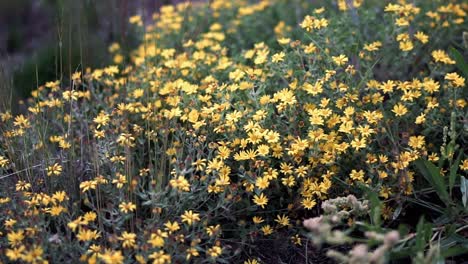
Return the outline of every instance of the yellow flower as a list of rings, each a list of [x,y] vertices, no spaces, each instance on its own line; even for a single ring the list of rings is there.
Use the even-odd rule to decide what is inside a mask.
[[[263,208],[264,208],[266,204],[267,206],[268,200],[268,198],[262,193],[261,192],[260,196],[256,195],[254,196],[253,201],[255,204]]]
[[[192,225],[195,222],[200,221],[200,215],[197,213],[193,213],[193,211],[191,210],[187,211],[186,210],[182,216],[182,222],[184,222],[188,224],[188,225]]]
[[[295,186],[296,182],[295,178],[293,177],[295,176],[288,176],[290,177],[286,177],[282,178],[282,184],[286,186],[291,187]]]
[[[16,225],[17,221],[14,219],[8,219],[6,220],[5,221],[4,226],[10,228],[12,228],[15,223]]]
[[[415,124],[422,124],[424,123],[426,119],[425,120],[425,115],[426,114],[422,113],[420,115],[416,117]]]
[[[309,210],[313,208],[316,204],[316,201],[313,199],[310,198],[306,198],[301,201],[303,202],[301,202],[304,207],[305,208]]]
[[[93,122],[97,124],[97,125],[98,130],[101,126],[106,126],[110,120],[110,116],[104,112],[100,112],[100,114],[96,117],[93,120]]]
[[[348,58],[344,55],[340,55],[338,56],[332,56],[333,61],[337,66],[341,66],[347,63],[348,62]]]
[[[455,87],[463,87],[465,84],[465,78],[464,78],[460,76],[455,72],[451,73],[447,73],[445,76],[445,79],[451,81],[451,84]]]
[[[205,168],[206,164],[206,159],[199,159],[191,164],[193,165],[191,166],[195,166],[196,170],[197,171],[201,171]]]
[[[30,127],[30,123],[28,119],[22,115],[17,115],[19,116],[16,116],[13,124],[18,127],[23,128],[28,128]]]
[[[290,225],[290,222],[289,217],[283,214],[282,216],[278,215],[277,216],[275,220],[275,222],[276,222],[281,226],[286,227]]]
[[[170,221],[169,221],[164,224],[166,230],[170,231],[168,232],[170,233],[178,231],[180,228],[179,223],[175,221],[171,223]]]
[[[384,198],[387,199],[388,199],[388,198],[392,193],[390,188],[388,187],[384,187],[386,186],[382,187],[379,193],[379,196]]]
[[[277,40],[279,44],[284,45],[288,44],[292,41],[291,40],[290,38],[281,38]]]
[[[124,262],[124,256],[123,256],[121,251],[115,251],[107,250],[103,253],[98,255],[101,260],[106,264],[123,264]]]
[[[302,242],[300,236],[297,234],[291,237],[291,241],[296,245],[302,245]]]
[[[83,193],[89,190],[91,190],[96,189],[97,185],[97,182],[93,180],[94,181],[85,181],[81,182],[79,186]]]
[[[265,221],[264,220],[263,218],[258,216],[254,216],[253,219],[252,219],[255,224],[259,224]]]
[[[100,236],[100,234],[95,230],[93,231],[89,229],[81,229],[77,235],[78,240],[81,241],[88,241],[99,238]]]
[[[308,44],[308,45],[304,47],[304,51],[306,54],[310,54],[315,52],[317,51],[317,47],[312,43]]]
[[[429,40],[429,36],[424,33],[424,32],[419,31],[413,36],[422,43],[424,44],[428,42]]]
[[[163,251],[158,251],[156,252],[155,252],[150,255],[149,254],[149,258],[155,260],[151,263],[156,264],[167,264],[171,263],[171,256],[167,254]]]
[[[284,61],[285,53],[283,52],[279,52],[281,53],[277,53],[272,56],[272,62],[275,63],[276,63]]]
[[[351,173],[350,174],[350,178],[355,181],[359,181],[363,182],[364,180],[364,171],[361,170],[357,171],[353,169]]]
[[[122,241],[123,241],[122,246],[125,248],[132,248],[136,247],[136,235],[135,233],[131,233],[124,231],[122,234],[118,239]]]
[[[119,205],[119,209],[123,212],[125,213],[132,212],[135,210],[136,210],[136,205],[131,202],[126,203],[124,202],[123,202]]]
[[[429,161],[437,162],[439,159],[438,155],[435,153],[433,153],[429,155],[428,158]]]
[[[6,167],[9,163],[9,160],[5,158],[6,157],[0,155],[0,168]]]
[[[222,253],[222,248],[218,246],[212,246],[214,247],[210,248],[207,250],[207,254],[212,257],[215,258],[221,255]]]
[[[66,192],[62,191],[58,191],[53,194],[52,199],[56,201],[57,202],[62,202],[67,199],[68,199]]]
[[[461,170],[468,171],[468,159],[466,159],[462,161],[459,167],[460,167]]]
[[[425,137],[423,136],[412,136],[409,138],[409,142],[408,145],[414,149],[423,149],[425,144]]]
[[[95,220],[97,218],[97,214],[94,212],[89,212],[85,213],[83,217],[83,221],[87,222],[91,222]]]
[[[396,116],[404,116],[408,111],[408,110],[403,104],[399,103],[398,104],[394,106],[392,112],[395,113]]]
[[[10,261],[16,261],[20,259],[23,255],[23,253],[25,250],[26,249],[25,246],[21,245],[20,247],[10,249],[6,249],[6,255]]]
[[[395,86],[395,82],[392,80],[388,80],[387,82],[383,83],[380,85],[379,84],[379,89],[381,89],[385,94],[393,92],[394,86]]]
[[[207,234],[210,236],[212,236],[216,234],[220,231],[221,226],[219,224],[215,226],[208,226],[206,229]]]
[[[132,97],[136,99],[143,97],[144,93],[144,90],[140,88],[141,89],[135,89],[132,94]]]
[[[377,41],[367,44],[364,45],[364,49],[368,51],[375,51],[379,50],[382,45],[382,43],[380,41]]]
[[[354,138],[351,142],[351,146],[356,150],[362,149],[366,147],[366,138],[364,137],[362,138]]]
[[[168,233],[166,232],[162,232],[161,230],[157,230],[157,232],[156,233],[152,233],[150,239],[147,241],[154,247],[159,247],[159,248],[164,246],[165,242],[164,238],[166,238],[168,237]]]
[[[61,174],[62,170],[62,166],[57,163],[56,163],[52,165],[47,168],[47,176],[59,176]]]
[[[384,171],[380,171],[379,169],[378,174],[378,175],[380,179],[384,179],[388,177],[388,173]]]
[[[9,245],[14,246],[20,245],[22,241],[25,237],[24,234],[24,230],[19,230],[17,231],[11,231],[11,232],[7,234],[7,238],[9,243]]]
[[[409,51],[413,50],[414,47],[412,42],[410,41],[403,41],[399,43],[399,46],[400,50],[405,51]]]
[[[135,24],[142,27],[143,23],[142,19],[140,15],[134,15],[129,18],[129,23],[131,24]]]
[[[47,210],[50,214],[52,216],[57,216],[61,214],[62,212],[66,211],[66,208],[62,207],[64,206],[57,205],[59,206],[53,206],[48,210]]]
[[[273,233],[273,230],[270,225],[266,225],[262,227],[261,230],[264,234],[264,235],[268,235]]]
[[[119,173],[116,175],[118,178],[113,180],[112,183],[117,185],[117,189],[118,187],[119,189],[123,187],[123,185],[127,183],[127,181],[125,175],[123,175]]]
[[[179,176],[175,179],[171,179],[169,183],[173,188],[187,192],[191,191],[190,190],[190,185],[187,179],[186,180],[184,176]]]
[[[125,147],[132,147],[136,145],[134,143],[135,139],[131,134],[127,133],[123,133],[118,137],[117,142],[118,144]]]
[[[260,189],[264,189],[268,188],[270,182],[269,181],[268,177],[258,177],[256,180],[256,181],[255,185]]]
[[[445,64],[455,64],[456,62],[450,58],[448,54],[445,51],[441,50],[433,50],[431,54],[435,62],[441,62]]]
[[[47,263],[47,261],[43,261],[42,254],[43,256],[43,251],[42,247],[35,245],[33,248],[23,253],[22,257],[21,258],[24,262],[29,263]]]
[[[195,257],[199,256],[199,254],[198,250],[194,247],[191,247],[186,250],[187,253],[186,260],[189,260],[193,257],[191,256]]]

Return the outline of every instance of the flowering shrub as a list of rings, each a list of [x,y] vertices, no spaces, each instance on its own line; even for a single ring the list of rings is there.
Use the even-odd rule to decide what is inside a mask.
[[[8,112],[2,113],[0,161],[2,185],[0,203],[0,259],[6,262],[57,263],[81,260],[90,263],[133,263],[234,262],[259,263],[273,261],[256,254],[255,246],[258,241],[287,238],[293,247],[308,250],[302,224],[305,218],[319,216],[322,201],[347,194],[363,197],[367,191],[375,194],[382,203],[370,210],[385,220],[377,226],[407,221],[403,216],[408,205],[430,206],[422,198],[432,199],[431,189],[444,196],[432,206],[442,212],[438,204],[447,202],[448,208],[461,199],[465,199],[451,215],[458,233],[466,226],[466,186],[467,160],[465,156],[467,102],[465,50],[462,37],[468,5],[462,1],[415,1],[384,4],[380,1],[301,1],[271,0],[254,2],[216,0],[209,3],[187,3],[163,7],[150,24],[137,15],[130,20],[142,33],[141,45],[126,60],[117,43],[109,48],[116,64],[102,69],[76,71],[69,79],[47,82],[33,92],[27,106],[29,111],[14,116]],[[416,162],[438,163],[440,176],[430,181],[425,180],[426,174],[414,166]],[[400,236],[393,232],[384,244],[386,250],[395,245]],[[434,183],[449,182],[450,190],[445,192]],[[442,176],[450,168],[450,176]],[[349,226],[354,224],[350,213]]]

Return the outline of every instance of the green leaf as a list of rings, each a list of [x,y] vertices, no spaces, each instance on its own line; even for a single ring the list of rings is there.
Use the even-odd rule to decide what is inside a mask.
[[[456,65],[463,74],[465,78],[468,78],[468,65],[465,61],[463,56],[458,50],[453,47],[450,47],[450,52],[452,56],[455,60],[456,61]]]
[[[446,258],[451,257],[462,255],[468,253],[468,246],[464,245],[456,245],[458,246],[453,246],[449,248],[442,250],[441,255]]]
[[[465,177],[461,176],[461,183],[460,188],[462,195],[462,202],[465,208],[467,207],[468,193],[468,181]]]
[[[432,225],[429,223],[425,223],[424,217],[421,217],[417,225],[416,231],[415,246],[415,252],[423,252],[426,247],[427,243],[430,239],[432,234]]]
[[[362,184],[358,186],[364,190],[368,199],[370,202],[370,212],[371,224],[375,227],[376,227],[380,228],[381,220],[381,213],[382,203],[379,198],[378,196],[378,192],[373,191],[373,190],[366,186]]]
[[[403,208],[402,204],[399,204],[397,208],[395,210],[392,216],[392,220],[396,220],[401,213],[401,212]]]
[[[461,151],[456,160],[452,165],[450,169],[449,180],[449,186],[450,194],[452,190],[455,183],[458,169],[459,165],[460,164],[463,153]]]
[[[428,161],[421,159],[415,160],[415,164],[418,169],[423,175],[426,179],[436,191],[441,200],[447,205],[451,202],[447,191],[447,187],[444,181],[439,169],[435,165]]]

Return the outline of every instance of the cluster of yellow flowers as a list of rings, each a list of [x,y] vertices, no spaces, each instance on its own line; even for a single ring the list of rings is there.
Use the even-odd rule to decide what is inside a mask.
[[[186,3],[162,8],[151,25],[145,25],[139,16],[131,17],[129,22],[140,28],[145,27],[142,43],[129,57],[130,65],[120,65],[125,59],[119,44],[110,45],[109,50],[116,65],[72,74],[72,86],[64,89],[59,81],[49,82],[32,93],[27,114],[2,113],[0,169],[18,177],[15,200],[23,200],[25,204],[18,212],[6,211],[4,223],[0,223],[0,254],[4,245],[7,260],[34,263],[47,263],[44,250],[33,238],[45,228],[54,228],[55,237],[48,237],[48,243],[64,247],[68,245],[87,263],[123,263],[128,260],[144,263],[168,263],[202,259],[215,260],[233,252],[221,242],[230,236],[249,236],[287,234],[295,245],[302,245],[295,221],[308,214],[323,200],[340,193],[357,191],[357,185],[367,185],[384,200],[396,195],[412,195],[415,175],[411,163],[421,157],[437,160],[437,142],[429,144],[433,132],[447,124],[446,116],[452,112],[460,116],[466,111],[466,79],[456,72],[455,60],[441,44],[433,48],[431,32],[455,32],[464,21],[468,5],[451,3],[430,11],[422,2],[421,7],[405,1],[383,7],[394,23],[381,34],[365,36],[351,45],[335,33],[349,31],[340,18],[353,20],[349,15],[362,9],[365,1],[337,1],[337,9],[302,7],[310,11],[297,26],[278,20],[269,29],[271,40],[245,37],[243,32],[258,18],[294,4],[285,0],[264,0],[252,5],[244,1],[215,0],[208,3]],[[15,217],[38,216],[50,226],[17,226]],[[378,62],[382,67],[395,63],[404,70],[400,74],[377,70]],[[190,31],[189,23],[206,14],[207,6],[212,16]],[[412,76],[409,66],[415,58],[426,63],[429,70],[417,68]],[[392,200],[387,200],[383,212],[385,219],[393,215]],[[8,197],[0,197],[0,209],[14,202]],[[395,60],[396,56],[402,56],[402,62],[386,63],[381,56]],[[352,29],[347,38],[355,40],[358,29]],[[250,46],[240,48],[233,43],[236,39]],[[466,172],[468,159],[459,167]],[[259,263],[255,258],[245,263]]]

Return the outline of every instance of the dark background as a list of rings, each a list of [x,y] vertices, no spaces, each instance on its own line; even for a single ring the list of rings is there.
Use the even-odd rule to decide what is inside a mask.
[[[16,108],[16,101],[28,97],[37,86],[60,78],[78,70],[86,69],[87,67],[98,68],[113,63],[107,50],[109,45],[114,42],[119,42],[124,52],[128,51],[137,45],[139,36],[128,22],[130,16],[138,14],[143,16],[145,23],[150,23],[152,15],[163,5],[183,2],[180,0],[0,0],[0,111],[7,109]]]

